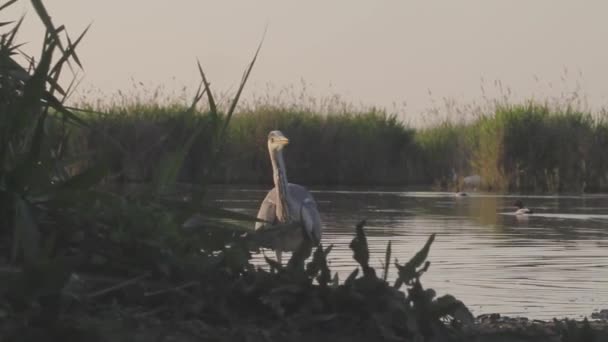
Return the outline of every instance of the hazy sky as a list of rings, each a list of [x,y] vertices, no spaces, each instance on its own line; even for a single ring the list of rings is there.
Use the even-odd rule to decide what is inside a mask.
[[[131,87],[132,78],[152,87],[162,84],[170,90],[184,85],[194,88],[198,81],[196,58],[200,60],[217,92],[234,90],[268,23],[268,30],[260,56],[244,95],[264,94],[268,82],[278,88],[299,83],[302,78],[315,94],[339,93],[350,101],[389,107],[406,102],[405,113],[413,115],[445,97],[455,99],[460,103],[481,100],[482,78],[488,91],[496,90],[492,82],[497,79],[513,90],[513,98],[555,96],[576,88],[578,84],[592,107],[605,106],[608,102],[608,24],[605,19],[608,8],[606,0],[569,1],[553,0],[446,0],[442,1],[318,0],[181,0],[169,1],[147,0],[57,0],[45,2],[55,22],[65,24],[73,37],[92,22],[92,28],[78,50],[85,67],[84,89],[94,86],[108,93]],[[19,39],[31,42],[26,50],[37,53],[40,45],[41,27],[29,2],[24,0],[12,13],[26,13],[27,19]]]

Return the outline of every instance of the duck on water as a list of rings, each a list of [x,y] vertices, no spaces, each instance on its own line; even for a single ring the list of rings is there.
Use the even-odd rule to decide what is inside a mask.
[[[515,215],[524,215],[533,214],[533,210],[526,208],[521,200],[516,200],[513,205],[518,209],[515,211]]]

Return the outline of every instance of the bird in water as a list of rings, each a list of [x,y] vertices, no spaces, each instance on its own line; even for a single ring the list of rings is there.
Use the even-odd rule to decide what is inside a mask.
[[[532,214],[533,212],[531,209],[524,207],[524,205],[522,201],[520,200],[516,200],[513,205],[518,209],[515,211],[515,215],[521,215]]]
[[[322,234],[322,226],[319,212],[314,198],[306,188],[300,185],[288,182],[285,162],[283,156],[283,149],[290,142],[281,131],[275,130],[269,133],[267,143],[273,171],[274,188],[268,192],[259,209],[257,218],[266,222],[256,222],[255,227],[257,233],[278,224],[297,223],[287,231],[276,234],[271,238],[270,247],[275,250],[278,262],[281,263],[281,256],[283,251],[295,251],[305,239],[309,239],[313,246],[319,245]]]
[[[465,192],[460,190],[460,187],[457,187],[456,192],[454,194],[455,197],[465,197],[469,195]]]

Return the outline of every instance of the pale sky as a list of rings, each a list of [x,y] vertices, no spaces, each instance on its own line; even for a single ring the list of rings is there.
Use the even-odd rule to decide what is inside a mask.
[[[492,96],[493,80],[499,80],[514,91],[513,98],[536,97],[555,97],[579,87],[591,106],[597,108],[608,105],[608,25],[606,18],[608,3],[604,0],[571,1],[551,0],[445,0],[441,1],[321,0],[179,0],[169,1],[147,0],[56,0],[45,2],[56,24],[65,24],[73,38],[92,21],[91,30],[77,51],[85,66],[85,77],[81,89],[99,88],[105,93],[130,89],[133,79],[152,88],[162,84],[167,90],[185,86],[196,88],[199,78],[195,60],[199,58],[216,92],[225,92],[234,90],[267,25],[268,29],[258,62],[244,93],[245,97],[266,93],[266,84],[272,84],[276,89],[305,81],[314,94],[339,94],[349,101],[390,108],[396,103],[409,117],[431,107],[443,98],[453,98],[459,103],[480,101],[482,81]],[[30,42],[25,51],[37,53],[40,45],[41,27],[29,2],[23,0],[11,13],[28,15],[18,40]],[[1,21],[9,20],[7,11]]]

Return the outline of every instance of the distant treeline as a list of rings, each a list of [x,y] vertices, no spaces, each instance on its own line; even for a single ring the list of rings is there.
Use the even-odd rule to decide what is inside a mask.
[[[416,129],[407,127],[394,116],[380,110],[371,109],[362,112],[321,114],[305,110],[272,106],[260,106],[237,113],[230,122],[222,152],[212,175],[212,180],[217,183],[248,184],[272,184],[272,175],[266,142],[268,131],[281,129],[291,141],[285,152],[289,181],[310,185],[433,185],[454,191],[465,175],[478,174],[482,180],[481,188],[494,191],[593,192],[608,190],[608,123],[589,114],[570,110],[556,111],[539,104],[500,106],[493,112],[467,124],[444,123],[430,128]],[[180,181],[196,183],[209,165],[211,152],[216,146],[211,146],[212,136],[220,130],[217,120],[208,115],[180,106],[133,105],[109,108],[106,115],[91,114],[86,117],[95,130],[80,130],[73,133],[69,146],[72,153],[91,153],[92,159],[106,157],[117,181],[150,181],[161,163],[171,162],[166,156],[184,145],[197,127],[205,127],[197,137],[180,168]]]

